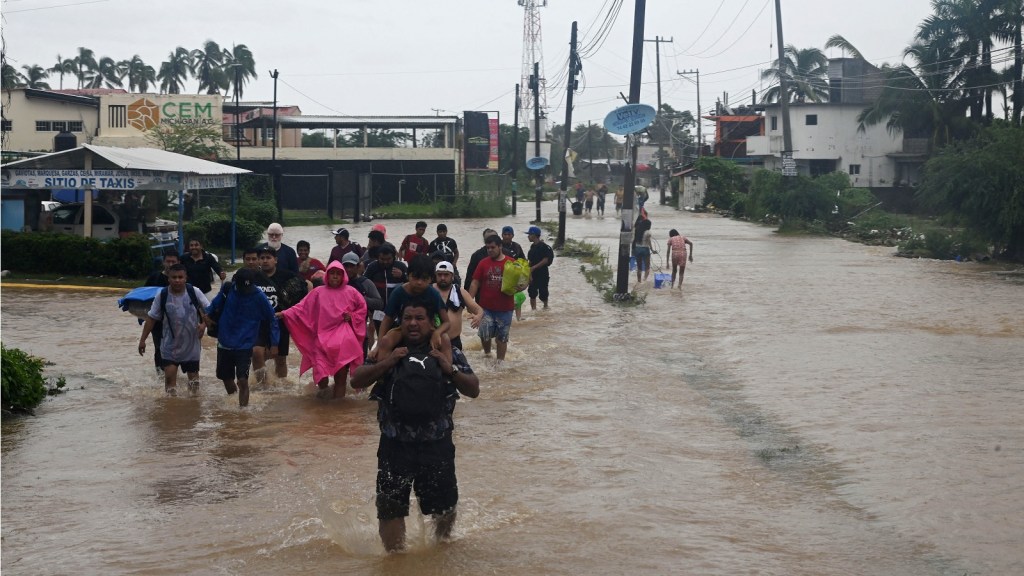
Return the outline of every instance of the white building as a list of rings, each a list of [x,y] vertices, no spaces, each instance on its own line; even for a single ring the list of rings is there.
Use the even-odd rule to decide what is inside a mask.
[[[885,122],[860,129],[859,115],[876,98],[882,85],[881,72],[866,62],[854,59],[835,59],[829,61],[830,102],[796,102],[789,105],[793,155],[799,174],[813,176],[838,171],[848,173],[853,187],[880,188],[916,186],[920,169],[927,157],[927,140],[906,138],[902,132],[890,133]],[[765,109],[765,135],[746,138],[748,156],[763,157],[765,169],[781,171],[784,147],[780,104],[766,104]]]

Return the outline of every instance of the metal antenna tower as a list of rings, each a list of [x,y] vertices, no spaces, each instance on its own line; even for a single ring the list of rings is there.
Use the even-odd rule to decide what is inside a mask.
[[[529,80],[533,73],[534,62],[539,63],[539,72],[540,80],[538,96],[541,117],[546,118],[546,82],[544,74],[541,22],[539,8],[547,6],[547,0],[517,0],[518,5],[524,7],[522,65],[521,70],[521,86],[530,86]],[[524,90],[521,96],[520,119],[524,126],[528,127],[532,125],[534,97],[530,90]],[[541,141],[546,140],[545,135],[541,135]]]

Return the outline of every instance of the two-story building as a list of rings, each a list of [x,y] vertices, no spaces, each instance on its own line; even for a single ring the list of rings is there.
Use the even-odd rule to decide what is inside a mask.
[[[919,171],[927,157],[927,150],[919,139],[908,139],[900,132],[889,132],[885,122],[862,128],[858,117],[864,109],[877,99],[884,83],[882,72],[863,60],[850,58],[829,60],[829,78],[830,94],[828,103],[796,102],[788,104],[792,139],[792,155],[800,174],[812,176],[838,171],[848,173],[853,187],[880,188],[915,186],[919,177]],[[784,147],[780,104],[764,104],[764,135],[746,137],[746,152],[749,156],[763,158],[764,169],[781,171]]]

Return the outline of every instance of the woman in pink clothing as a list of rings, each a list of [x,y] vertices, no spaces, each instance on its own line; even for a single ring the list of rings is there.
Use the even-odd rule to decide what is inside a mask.
[[[678,272],[679,287],[681,290],[687,259],[693,263],[693,244],[689,239],[684,236],[680,235],[676,228],[669,231],[668,248],[668,256],[672,264],[672,276],[670,288],[674,287]],[[688,258],[687,253],[687,245],[689,245],[690,252]]]
[[[314,381],[320,389],[319,396],[326,397],[329,377],[334,377],[334,397],[344,396],[347,377],[350,365],[363,361],[362,341],[365,336],[367,307],[363,296],[354,288],[348,285],[347,275],[341,263],[333,260],[327,267],[326,283],[315,288],[297,304],[277,314],[288,327],[292,340],[302,355],[300,375],[312,367]]]

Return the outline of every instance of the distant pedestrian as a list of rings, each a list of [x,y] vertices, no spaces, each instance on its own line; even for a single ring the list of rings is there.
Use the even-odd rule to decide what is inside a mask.
[[[404,261],[408,264],[418,254],[428,255],[429,251],[429,243],[424,236],[427,225],[425,221],[418,221],[415,226],[415,233],[407,235],[404,239],[398,250]]]
[[[584,203],[585,213],[590,214],[592,211],[594,204],[594,199],[596,193],[592,185],[591,185],[586,188],[585,195],[585,201]]]
[[[606,197],[608,193],[608,189],[606,184],[602,183],[597,189],[597,199],[596,210],[599,215],[603,216],[605,212]]]
[[[163,265],[162,269],[151,274],[147,279],[144,285],[154,287],[167,287],[170,283],[169,275],[171,267],[176,266],[180,261],[179,256],[174,250],[169,250],[163,254]],[[162,321],[155,323],[151,332],[154,346],[154,364],[157,371],[163,374],[163,368],[160,350],[163,328]]]
[[[672,264],[672,283],[669,288],[674,287],[678,271],[678,286],[681,291],[687,260],[693,263],[693,244],[689,239],[684,236],[680,235],[676,229],[671,229],[669,233],[668,248],[668,257]],[[689,255],[687,258],[687,247],[689,247]]]
[[[622,186],[619,186],[616,191],[614,197],[614,203],[615,211],[618,216],[622,208],[624,199],[624,191]]]
[[[446,225],[442,223],[436,227],[437,236],[429,245],[428,253],[438,252],[450,256],[444,259],[449,262],[454,266],[457,266],[459,255],[458,245],[456,241],[448,236],[448,230]]]
[[[359,244],[349,240],[350,234],[346,228],[342,227],[333,232],[336,244],[332,249],[329,258],[328,263],[335,261],[341,261],[343,256],[348,253],[354,253],[360,257],[363,255],[364,250]]]
[[[636,265],[636,269],[638,282],[646,281],[650,273],[650,266],[652,245],[651,228],[652,224],[645,209],[640,208],[640,212],[634,225],[633,253]]]
[[[188,243],[188,252],[181,255],[180,260],[185,267],[188,283],[197,288],[205,294],[212,290],[212,281],[215,273],[223,281],[226,277],[226,273],[221,268],[215,256],[204,250],[202,242],[199,238],[191,238]]]
[[[274,249],[277,259],[277,266],[298,275],[299,271],[297,254],[293,248],[283,243],[284,229],[279,223],[274,222],[269,225],[266,231],[268,240],[261,247],[266,246]]]
[[[169,285],[155,297],[148,313],[138,345],[139,355],[145,355],[146,341],[157,322],[162,321],[161,360],[165,382],[165,390],[168,395],[176,395],[176,381],[179,368],[187,374],[190,394],[198,391],[201,349],[200,341],[206,330],[204,311],[209,302],[201,290],[186,283],[186,272],[184,264],[176,264],[169,269]]]
[[[299,267],[299,274],[304,280],[311,281],[317,272],[325,272],[326,268],[323,262],[310,257],[310,242],[301,239],[296,245],[296,249]]]
[[[537,297],[542,303],[544,309],[548,309],[549,292],[548,287],[550,278],[549,273],[549,267],[553,261],[554,255],[552,248],[542,240],[540,227],[531,226],[528,231],[528,238],[531,242],[528,258],[530,264],[531,276],[528,292],[532,311],[537,309]]]
[[[502,250],[505,254],[514,259],[526,258],[526,253],[518,243],[513,241],[514,235],[514,230],[512,226],[503,226],[501,236],[502,244]]]

